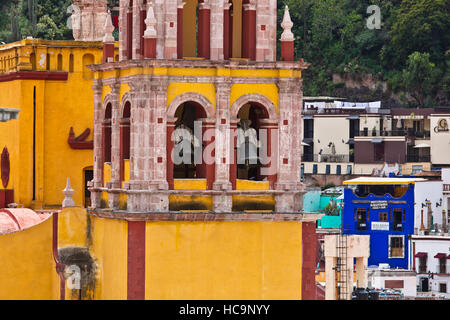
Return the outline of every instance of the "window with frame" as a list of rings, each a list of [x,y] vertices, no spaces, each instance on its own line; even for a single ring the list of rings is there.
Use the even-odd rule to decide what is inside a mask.
[[[341,165],[337,165],[336,168],[336,173],[337,175],[341,175]]]
[[[355,214],[356,226],[357,230],[367,230],[368,211],[366,208],[358,208],[357,210],[356,208]]]
[[[404,212],[405,210],[401,208],[394,208],[393,211],[392,221],[393,225],[393,230],[396,231],[401,231],[403,230],[403,226]]]
[[[388,213],[386,212],[379,212],[379,219],[377,219],[381,222],[385,222],[389,221],[388,217]]]
[[[402,236],[389,236],[389,258],[404,258],[404,237]]]
[[[447,283],[439,283],[439,292],[442,293],[447,293]]]
[[[331,166],[330,165],[326,165],[326,172],[325,172],[328,176],[331,172]]]
[[[318,169],[318,165],[316,164],[314,164],[313,167],[313,174],[317,174]]]

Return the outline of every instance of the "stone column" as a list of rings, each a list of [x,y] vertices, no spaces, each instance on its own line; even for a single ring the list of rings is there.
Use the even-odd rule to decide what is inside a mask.
[[[111,133],[111,176],[110,187],[114,189],[121,188],[120,166],[121,168],[120,160],[121,162],[120,151],[120,107],[119,103],[120,93],[120,83],[114,83],[109,85],[112,90],[111,95],[112,99],[110,100],[112,105]],[[119,205],[119,193],[108,193],[109,201],[109,208],[118,209]]]
[[[343,294],[341,298],[343,300],[351,300],[352,293],[353,289],[353,275],[354,265],[353,261],[354,257],[350,256],[351,257],[347,257],[347,263],[346,261],[347,267],[347,294],[344,296]]]
[[[211,8],[209,2],[205,2],[205,0],[200,0],[198,6],[198,56],[206,59],[210,59],[211,55],[211,47],[210,43],[211,39]]]
[[[141,90],[141,85],[139,81],[134,80],[129,83],[131,89],[130,93],[131,105],[130,132],[130,180],[128,184],[128,189],[131,191],[143,189],[142,181],[144,173],[144,163],[143,154],[144,144],[141,136],[144,117],[142,105],[139,105],[137,97],[138,97]],[[141,195],[132,193],[128,195],[128,199],[127,207],[128,211],[137,212],[142,212],[141,203]]]
[[[210,0],[212,4],[211,6],[210,27],[210,60],[224,60],[224,6],[224,0]]]
[[[157,59],[164,59],[165,57],[165,12],[166,10],[165,5],[165,1],[163,0],[155,0],[154,3],[154,7],[155,17],[157,21],[156,27],[157,35]]]
[[[223,21],[224,19],[223,30],[223,44],[224,60],[229,60],[232,56],[231,47],[232,49],[232,35],[230,38],[230,34],[232,34],[232,23],[233,23],[230,10],[231,8],[232,3],[229,2],[229,0],[225,0],[224,6],[223,17],[224,15]]]
[[[301,182],[300,170],[301,162],[301,136],[302,120],[301,111],[302,105],[301,82],[297,79],[291,79],[280,79],[278,83],[279,91],[279,104],[280,108],[279,131],[279,163],[278,178],[275,187],[277,190],[290,191],[290,193],[283,194],[276,197],[276,211],[298,212],[301,208],[301,196],[304,191],[304,186]]]
[[[128,9],[128,5],[127,1],[120,1],[120,6],[119,13],[120,17],[119,22],[119,60],[122,61],[127,59],[127,32],[126,27],[127,29],[127,19],[126,17]]]
[[[271,11],[269,0],[257,0],[256,21],[256,61],[273,61],[273,57],[271,48],[272,44],[270,40],[270,32],[273,27],[271,19],[272,16],[277,14],[276,9],[275,11]]]
[[[149,152],[151,166],[149,169],[152,173],[152,178],[149,184],[149,190],[169,190],[169,185],[167,179],[167,152],[169,148],[167,144],[167,133],[166,124],[168,123],[167,114],[167,96],[168,80],[166,76],[152,81],[149,95],[150,97],[150,104],[151,114],[149,122],[150,124],[149,129],[152,133]],[[168,194],[151,196],[150,205],[151,212],[167,212],[169,209]]]
[[[326,286],[325,299],[328,300],[336,300],[336,275],[335,270],[337,262],[335,257],[331,256],[326,256],[325,259],[325,266]]]
[[[367,288],[368,281],[367,276],[368,258],[366,257],[358,257],[360,258],[356,258],[356,277],[357,287],[360,288]]]
[[[242,35],[242,57],[251,60],[256,60],[256,1],[252,0],[243,0],[243,12]]]
[[[177,59],[177,34],[178,30],[177,25],[178,0],[165,0],[165,34],[164,55],[165,59]]]
[[[94,139],[94,177],[91,186],[94,188],[99,188],[103,186],[103,172],[102,139],[102,133],[103,103],[102,98],[103,86],[100,80],[95,80],[92,87],[94,91],[94,133],[93,131]],[[96,208],[100,208],[101,204],[101,192],[91,192],[91,203],[92,207]]]
[[[216,83],[216,109],[215,132],[215,163],[216,161],[215,175],[214,190],[232,190],[232,185],[230,181],[230,165],[232,161],[231,152],[232,149],[230,131],[231,126],[230,111],[230,97],[232,84],[231,81],[224,79],[219,79]]]

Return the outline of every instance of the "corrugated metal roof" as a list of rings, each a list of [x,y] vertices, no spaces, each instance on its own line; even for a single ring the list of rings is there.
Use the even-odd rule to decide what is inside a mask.
[[[416,182],[427,181],[426,179],[420,178],[394,178],[372,177],[360,177],[350,180],[344,181],[343,184],[346,185],[368,185],[372,184],[387,185],[410,184],[414,184]]]

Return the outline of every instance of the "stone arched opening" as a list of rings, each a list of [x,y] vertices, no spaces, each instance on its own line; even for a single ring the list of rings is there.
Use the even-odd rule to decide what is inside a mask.
[[[277,150],[278,116],[275,105],[265,96],[258,94],[248,94],[239,98],[233,105],[231,111],[232,123],[236,125],[237,131],[233,142],[234,156],[234,163],[230,169],[230,176],[234,188],[236,184],[236,179],[259,181],[268,181],[272,187],[276,181],[277,162],[276,161]]]
[[[204,158],[204,150],[213,141],[204,141],[203,137],[206,130],[211,129],[215,127],[214,112],[214,108],[212,104],[208,99],[201,95],[196,93],[186,93],[173,100],[168,109],[167,116],[167,178],[170,190],[174,188],[174,179],[206,179],[208,189],[212,189],[214,178],[214,164]]]

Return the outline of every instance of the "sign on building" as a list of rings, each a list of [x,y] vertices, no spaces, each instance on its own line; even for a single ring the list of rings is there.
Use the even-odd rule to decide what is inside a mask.
[[[374,230],[385,231],[389,231],[389,222],[372,222],[371,229]]]
[[[380,200],[382,201],[371,201],[370,204],[370,208],[373,209],[377,210],[382,209],[387,209],[388,207],[388,202],[386,201]]]

